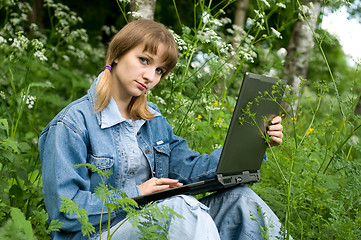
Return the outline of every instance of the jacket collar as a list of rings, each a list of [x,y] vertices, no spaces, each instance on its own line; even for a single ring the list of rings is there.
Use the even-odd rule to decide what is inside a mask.
[[[95,112],[95,113],[98,123],[102,129],[111,127],[126,120],[122,116],[118,109],[117,105],[114,99],[111,97],[110,101],[106,108],[99,112]],[[96,99],[95,90],[96,86],[100,77],[102,73],[101,72],[97,78],[96,78],[88,91],[88,94],[91,105],[94,110],[95,108]],[[149,106],[148,105],[149,111],[155,116],[153,117],[161,116],[161,114]]]

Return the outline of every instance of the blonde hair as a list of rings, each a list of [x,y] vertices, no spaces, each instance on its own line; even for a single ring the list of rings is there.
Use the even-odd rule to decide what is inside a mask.
[[[178,58],[178,52],[176,43],[172,35],[164,25],[150,20],[141,19],[129,23],[122,28],[113,38],[109,45],[107,53],[105,66],[114,65],[114,60],[119,59],[132,49],[144,43],[144,50],[153,54],[157,54],[157,49],[160,44],[164,44],[166,48],[162,57],[165,63],[165,71],[162,75],[162,78],[166,76],[175,66]],[[96,100],[95,111],[99,112],[102,110],[109,104],[111,96],[111,72],[109,69],[105,69],[96,87]],[[149,120],[153,118],[153,114],[149,111],[145,94],[140,95],[142,96],[133,97],[128,107],[131,119],[142,119]]]

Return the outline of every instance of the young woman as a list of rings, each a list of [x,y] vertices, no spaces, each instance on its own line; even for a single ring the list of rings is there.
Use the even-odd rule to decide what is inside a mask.
[[[174,135],[170,126],[154,104],[147,102],[145,93],[154,87],[177,63],[177,46],[171,34],[162,24],[146,20],[139,20],[130,23],[117,33],[111,42],[107,54],[105,69],[94,82],[86,95],[70,104],[57,115],[42,132],[39,141],[39,148],[42,166],[44,200],[50,220],[57,219],[64,223],[60,232],[53,232],[53,239],[82,239],[81,225],[77,220],[75,214],[71,215],[59,212],[62,196],[72,199],[88,212],[90,222],[99,230],[100,215],[102,210],[102,203],[94,194],[94,190],[100,183],[99,175],[85,168],[73,168],[74,164],[90,163],[101,169],[109,169],[114,173],[107,179],[106,183],[126,193],[130,198],[214,177],[221,150],[217,149],[209,155],[196,152],[189,149],[186,140]],[[269,237],[277,236],[280,226],[278,219],[265,203],[249,188],[241,186],[214,194],[199,201],[190,196],[178,196],[162,200],[158,204],[168,206],[184,217],[171,220],[169,224],[169,239],[262,239],[262,228],[267,228]],[[115,234],[113,239],[139,239],[139,234],[129,223],[125,223]],[[268,134],[272,137],[275,145],[282,143],[282,132],[281,117],[273,118]],[[112,213],[112,232],[126,216],[121,209]],[[92,238],[97,240],[101,233],[97,232]],[[103,221],[108,221],[105,213]]]

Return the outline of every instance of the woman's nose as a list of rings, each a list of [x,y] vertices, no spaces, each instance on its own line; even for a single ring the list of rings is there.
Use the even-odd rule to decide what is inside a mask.
[[[154,81],[155,75],[155,70],[151,68],[146,69],[143,73],[143,78],[150,82]]]

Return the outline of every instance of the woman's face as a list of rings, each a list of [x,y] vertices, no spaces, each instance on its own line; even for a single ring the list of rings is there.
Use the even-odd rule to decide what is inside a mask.
[[[164,66],[164,62],[162,57],[165,51],[164,44],[159,44],[156,55],[149,52],[144,52],[144,45],[140,45],[134,48],[120,58],[114,61],[116,64],[111,71],[112,87],[112,94],[113,98],[126,100],[144,94],[158,84],[163,74],[166,70]]]

